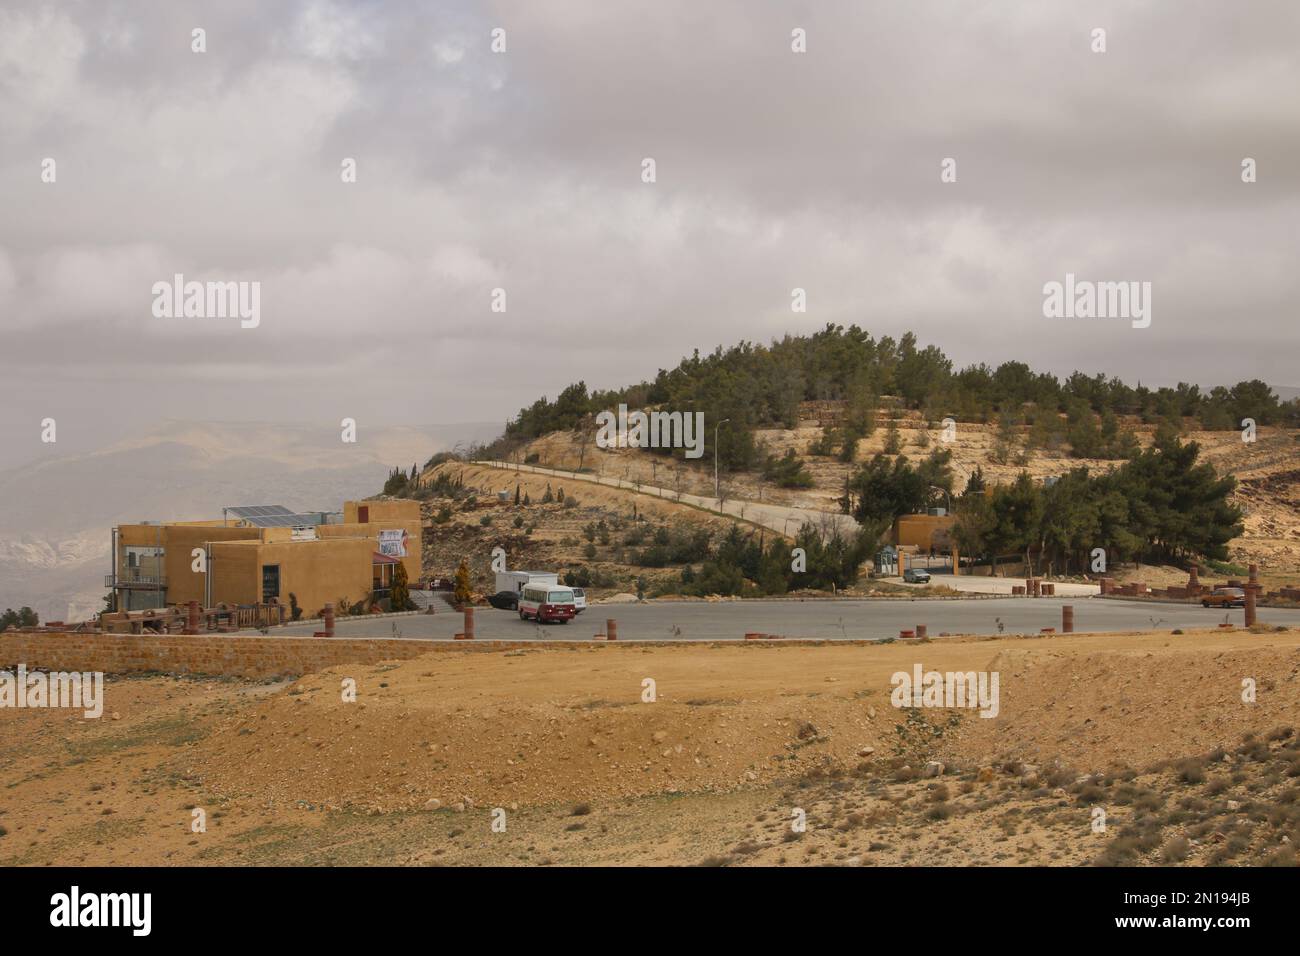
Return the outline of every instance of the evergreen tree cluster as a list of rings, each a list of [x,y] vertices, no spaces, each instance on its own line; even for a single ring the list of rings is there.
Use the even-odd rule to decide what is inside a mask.
[[[964,557],[993,559],[1013,554],[1022,556],[1028,566],[1059,573],[1089,571],[1093,549],[1103,548],[1108,562],[1133,560],[1184,564],[1207,559],[1222,561],[1228,557],[1227,544],[1242,532],[1242,512],[1228,501],[1236,482],[1231,476],[1220,477],[1208,463],[1198,462],[1199,446],[1194,442],[1182,443],[1172,429],[1160,429],[1153,447],[1139,452],[1109,474],[1092,475],[1086,467],[1075,468],[1048,485],[1037,483],[1024,472],[1012,484],[984,488],[982,474],[977,485],[974,476],[954,506],[958,516],[952,534]]]
[[[718,460],[728,470],[748,470],[765,463],[751,432],[758,427],[794,427],[800,401],[834,400],[847,402],[846,422],[826,439],[848,461],[858,440],[871,434],[880,396],[897,396],[905,409],[920,410],[928,422],[948,416],[967,422],[992,422],[1003,416],[1022,417],[1028,407],[1043,424],[1039,441],[1066,440],[1094,453],[1077,457],[1124,457],[1133,447],[1112,422],[1117,416],[1135,416],[1146,424],[1195,422],[1207,430],[1238,430],[1246,417],[1260,425],[1300,423],[1300,403],[1281,403],[1265,383],[1255,380],[1203,390],[1183,382],[1174,387],[1131,386],[1114,377],[1074,372],[1063,381],[1014,360],[993,368],[980,362],[957,370],[937,346],[920,347],[914,334],[877,339],[862,329],[831,324],[815,334],[784,337],[766,346],[746,342],[702,356],[697,350],[671,370],[660,370],[654,380],[616,390],[589,392],[583,381],[566,387],[554,401],[540,398],[507,424],[503,444],[526,441],[551,432],[590,426],[593,414],[625,403],[631,408],[660,407],[674,411],[704,411],[706,443],[712,441],[715,424],[731,419],[718,433]],[[1067,415],[1064,435],[1055,419]]]
[[[700,567],[689,564],[682,570],[678,592],[697,596],[720,595],[762,596],[783,594],[796,589],[841,589],[851,585],[858,579],[860,567],[873,556],[882,528],[862,529],[851,538],[836,531],[824,534],[811,524],[802,526],[793,544],[776,535],[765,543],[763,533],[743,530],[734,523],[726,534],[715,546],[707,548]],[[803,549],[797,562],[795,548]]]
[[[39,616],[30,606],[24,606],[16,611],[9,607],[0,616],[0,633],[10,628],[33,627],[39,626]]]

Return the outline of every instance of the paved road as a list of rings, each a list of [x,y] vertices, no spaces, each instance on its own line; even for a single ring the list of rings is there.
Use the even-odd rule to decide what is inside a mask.
[[[511,471],[521,471],[625,489],[714,512],[721,512],[764,527],[782,534],[794,535],[806,521],[818,527],[837,527],[846,535],[855,534],[860,526],[853,517],[840,513],[807,508],[799,508],[741,499],[728,499],[724,500],[685,493],[610,476],[574,472],[489,460],[479,460],[471,464]]]
[[[479,638],[508,640],[547,639],[590,639],[610,616],[617,619],[620,639],[672,639],[695,640],[741,639],[747,630],[791,637],[830,639],[878,639],[898,636],[899,630],[926,623],[931,638],[942,633],[997,634],[1000,622],[1006,633],[1036,633],[1045,626],[1060,628],[1062,603],[1074,605],[1076,630],[1097,632],[1215,625],[1225,619],[1225,612],[1191,606],[1132,602],[1109,599],[989,598],[944,600],[678,602],[593,606],[569,624],[541,627],[520,621],[514,612],[476,608],[476,631]],[[338,637],[449,638],[462,628],[462,616],[447,608],[432,615],[410,615],[379,620],[341,619],[335,629]],[[1300,610],[1260,608],[1259,619],[1264,623],[1300,626]],[[275,635],[310,635],[320,624],[272,630]],[[1243,610],[1228,611],[1232,623],[1243,624]]]

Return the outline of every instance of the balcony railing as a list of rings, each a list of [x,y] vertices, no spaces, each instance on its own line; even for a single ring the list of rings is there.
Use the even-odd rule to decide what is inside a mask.
[[[144,588],[161,589],[166,587],[166,575],[142,574],[135,569],[127,568],[120,574],[106,574],[105,579],[105,588]]]

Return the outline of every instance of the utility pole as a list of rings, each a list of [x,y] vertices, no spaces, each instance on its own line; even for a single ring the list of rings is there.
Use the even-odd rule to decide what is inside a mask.
[[[729,417],[715,424],[715,441],[714,445],[715,451],[715,497],[721,502],[720,495],[718,445],[718,432],[720,425],[730,421]]]

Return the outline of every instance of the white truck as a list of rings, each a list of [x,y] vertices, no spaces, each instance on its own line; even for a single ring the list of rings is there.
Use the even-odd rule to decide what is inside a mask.
[[[510,591],[520,595],[525,586],[530,584],[547,585],[559,585],[558,574],[550,572],[524,571],[505,571],[495,573],[495,592]]]

